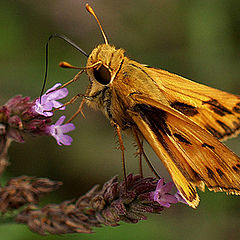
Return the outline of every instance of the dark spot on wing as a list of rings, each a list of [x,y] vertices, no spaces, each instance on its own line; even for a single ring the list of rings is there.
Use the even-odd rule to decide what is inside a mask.
[[[174,135],[180,142],[192,145],[191,142],[181,135],[176,133],[174,133]]]
[[[237,113],[240,113],[240,102],[236,104],[237,105],[233,107],[233,111]]]
[[[234,126],[232,128],[227,125],[223,122],[219,120],[216,120],[216,123],[219,124],[224,131],[225,132],[220,132],[218,131],[213,127],[207,124],[205,126],[206,129],[214,136],[219,139],[221,139],[225,137],[226,136],[230,136],[234,134],[234,133],[240,129],[240,119],[239,117],[237,118],[238,122],[234,121],[232,123]]]
[[[225,135],[230,135],[234,133],[234,132],[231,128],[221,121],[220,120],[216,120],[217,123],[224,129],[225,133]]]
[[[240,168],[240,164],[236,164],[237,167]]]
[[[193,181],[198,181],[202,180],[202,178],[199,174],[199,172],[198,174],[195,170],[191,169],[194,175],[194,177]]]
[[[214,178],[214,172],[208,167],[206,167],[208,173],[208,177],[212,179]]]
[[[233,121],[233,124],[236,130],[240,127],[240,123],[235,121]]]
[[[190,197],[190,201],[194,201],[192,200],[196,199],[196,194],[197,196],[196,190],[193,186],[189,184],[188,186],[191,192]]]
[[[196,108],[196,107],[180,102],[176,101],[174,103],[173,101],[170,105],[170,106],[184,114],[184,115],[189,116],[193,116],[199,113],[197,109]]]
[[[208,186],[209,189],[213,189],[215,191],[220,192],[224,191],[228,193],[237,194],[239,194],[240,193],[239,188],[231,187],[224,187],[217,185],[213,186]]]
[[[236,166],[232,166],[232,167],[235,172],[239,172],[239,170]]]
[[[206,143],[204,143],[203,142],[202,147],[207,147],[213,150],[215,149],[215,147]]]
[[[219,139],[221,139],[224,135],[219,132],[214,128],[207,124],[206,126],[205,126],[208,131],[214,136]]]
[[[139,112],[141,116],[149,122],[151,127],[155,129],[155,133],[159,131],[159,130],[163,133],[170,136],[172,135],[170,130],[166,122],[167,113],[164,111],[160,109],[144,104],[136,104],[135,106],[135,110]]]
[[[221,169],[217,168],[216,170],[218,174],[221,178],[225,175],[224,174]]]
[[[204,103],[202,104],[207,104],[211,105],[211,110],[212,110],[217,114],[220,116],[223,116],[227,114],[232,114],[232,112],[225,107],[216,100],[214,99],[211,100],[202,102]]]

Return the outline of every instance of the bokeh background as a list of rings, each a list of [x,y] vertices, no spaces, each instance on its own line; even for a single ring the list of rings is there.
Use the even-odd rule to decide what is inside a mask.
[[[240,95],[240,0],[214,0],[208,1],[188,0],[144,0],[133,1],[125,0],[105,0],[99,1],[89,0],[100,19],[111,44],[125,49],[128,56],[142,63],[162,68],[210,86]],[[76,0],[0,0],[0,105],[16,94],[28,95],[34,98],[39,95],[43,79],[45,63],[45,45],[48,37],[53,33],[61,33],[67,35],[88,53],[99,43],[103,43],[103,39],[94,19],[84,10],[86,1]],[[59,147],[53,138],[27,138],[25,144],[13,143],[9,152],[11,164],[2,178],[2,183],[14,176],[25,175],[44,177],[57,180],[62,180],[64,184],[61,189],[43,199],[43,203],[57,202],[78,197],[96,184],[102,184],[114,175],[122,176],[120,152],[117,147],[115,134],[109,123],[100,113],[85,108],[86,120],[79,116],[74,122],[77,128],[72,134],[74,141],[71,147]],[[0,238],[7,240],[54,239],[145,239],[219,239],[240,239],[240,198],[236,196],[228,196],[223,193],[212,193],[207,191],[200,194],[201,202],[197,211],[180,204],[167,209],[159,216],[149,216],[148,220],[134,225],[124,224],[117,228],[103,227],[91,235],[79,234],[41,237],[29,231],[24,225],[0,225]],[[59,39],[54,39],[50,44],[50,59],[48,88],[58,82],[64,83],[71,79],[77,72],[73,70],[60,69],[57,63],[63,60],[79,66],[86,65],[86,58],[74,49]],[[127,150],[127,167],[129,172],[138,172],[138,166],[134,154],[133,139],[124,137]],[[77,93],[84,93],[88,81],[86,77],[82,77],[79,81],[69,86],[69,98]],[[165,170],[147,146],[147,152],[162,176],[169,178]],[[236,153],[240,154],[239,137],[225,143]],[[70,117],[77,108],[78,103],[69,107],[65,114]],[[146,166],[145,175],[151,174]]]

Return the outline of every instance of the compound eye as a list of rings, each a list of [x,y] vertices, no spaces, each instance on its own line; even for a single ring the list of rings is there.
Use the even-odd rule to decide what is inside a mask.
[[[109,70],[103,65],[100,65],[102,66],[98,69],[95,69],[94,67],[93,72],[95,78],[100,84],[105,85],[109,84],[111,80],[111,75]]]

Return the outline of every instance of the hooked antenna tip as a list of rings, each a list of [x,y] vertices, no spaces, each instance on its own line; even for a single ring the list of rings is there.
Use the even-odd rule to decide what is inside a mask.
[[[72,68],[72,65],[66,62],[63,61],[59,63],[59,67],[64,68]]]
[[[95,13],[94,12],[91,6],[87,3],[86,2],[86,6],[85,4],[87,11],[91,14]]]

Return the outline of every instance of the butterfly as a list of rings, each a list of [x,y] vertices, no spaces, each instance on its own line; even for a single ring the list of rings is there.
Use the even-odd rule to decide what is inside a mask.
[[[93,108],[102,111],[116,129],[122,151],[122,157],[124,161],[124,148],[121,134],[122,130],[132,132],[143,155],[144,153],[141,139],[145,139],[165,166],[180,193],[190,207],[196,208],[200,202],[196,187],[204,192],[206,186],[209,190],[240,195],[240,158],[224,145],[222,141],[238,135],[240,131],[240,96],[212,88],[192,81],[164,70],[141,64],[127,57],[123,49],[117,49],[109,44],[101,25],[93,9],[87,3],[86,8],[95,18],[101,30],[105,43],[94,48],[88,57],[86,67],[81,73],[85,71],[89,78],[90,82],[83,101]],[[69,67],[66,63],[61,66]]]

